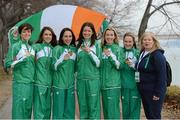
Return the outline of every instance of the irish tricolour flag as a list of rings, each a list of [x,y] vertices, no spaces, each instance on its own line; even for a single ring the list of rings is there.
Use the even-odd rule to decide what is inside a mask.
[[[72,29],[75,34],[76,38],[78,37],[81,26],[84,22],[91,22],[94,24],[96,32],[98,32],[102,26],[106,16],[98,12],[81,7],[77,6],[67,5],[55,5],[47,8],[42,11],[35,14],[19,22],[13,27],[9,31],[9,41],[10,45],[14,43],[16,40],[16,35],[15,33],[17,29],[21,24],[26,22],[31,24],[32,25],[34,29],[31,40],[29,41],[33,42],[37,40],[41,29],[45,26],[48,26],[52,28],[57,36],[57,40],[59,37],[59,35],[61,31],[64,27],[68,27]]]

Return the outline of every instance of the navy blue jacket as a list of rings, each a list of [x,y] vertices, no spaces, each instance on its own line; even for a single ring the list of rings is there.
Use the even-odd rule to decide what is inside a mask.
[[[162,49],[158,49],[150,53],[149,53],[143,58],[142,59],[138,66],[137,70],[140,72],[140,83],[139,81],[138,86],[139,90],[148,90],[153,91],[153,95],[155,95],[159,97],[164,95],[166,91],[166,78],[167,80],[166,73],[166,59],[164,55],[163,56],[164,52]]]

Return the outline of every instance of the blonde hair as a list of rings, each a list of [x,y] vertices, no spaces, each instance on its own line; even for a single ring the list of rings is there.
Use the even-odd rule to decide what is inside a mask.
[[[119,40],[117,32],[113,27],[109,27],[107,28],[106,28],[103,34],[103,37],[101,42],[102,46],[106,44],[105,41],[105,35],[108,30],[111,31],[113,31],[115,36],[114,42],[115,44],[119,44]]]
[[[140,39],[140,44],[139,42],[141,50],[145,48],[143,46],[143,41],[144,37],[149,36],[153,39],[154,43],[154,45],[151,51],[151,52],[157,49],[161,49],[159,41],[156,37],[154,33],[150,32],[147,32],[143,33],[143,34]]]

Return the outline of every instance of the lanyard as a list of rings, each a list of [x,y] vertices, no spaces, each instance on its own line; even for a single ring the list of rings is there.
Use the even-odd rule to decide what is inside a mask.
[[[140,56],[137,66],[137,70],[139,66],[139,65],[141,61],[144,57],[145,56],[149,53],[144,51],[143,51],[141,55]],[[145,69],[146,69],[150,59],[150,55],[149,55],[145,64]]]
[[[145,66],[145,70],[146,69],[150,59],[150,55],[149,55],[146,62]]]
[[[48,57],[48,59],[46,59],[46,65],[45,65],[47,69],[49,68],[50,60],[50,58],[49,60],[52,50],[49,48],[51,47],[45,47],[44,46],[43,51],[46,57]],[[45,48],[47,48],[47,52],[49,53],[46,54]]]
[[[28,52],[30,52],[28,44],[25,43],[26,48]]]

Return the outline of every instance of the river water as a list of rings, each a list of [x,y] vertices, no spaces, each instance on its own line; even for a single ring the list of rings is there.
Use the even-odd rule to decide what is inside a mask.
[[[180,86],[180,39],[175,39],[173,40],[160,40],[161,47],[165,50],[165,54],[166,58],[170,64],[172,69],[172,83],[173,85],[177,85]]]

